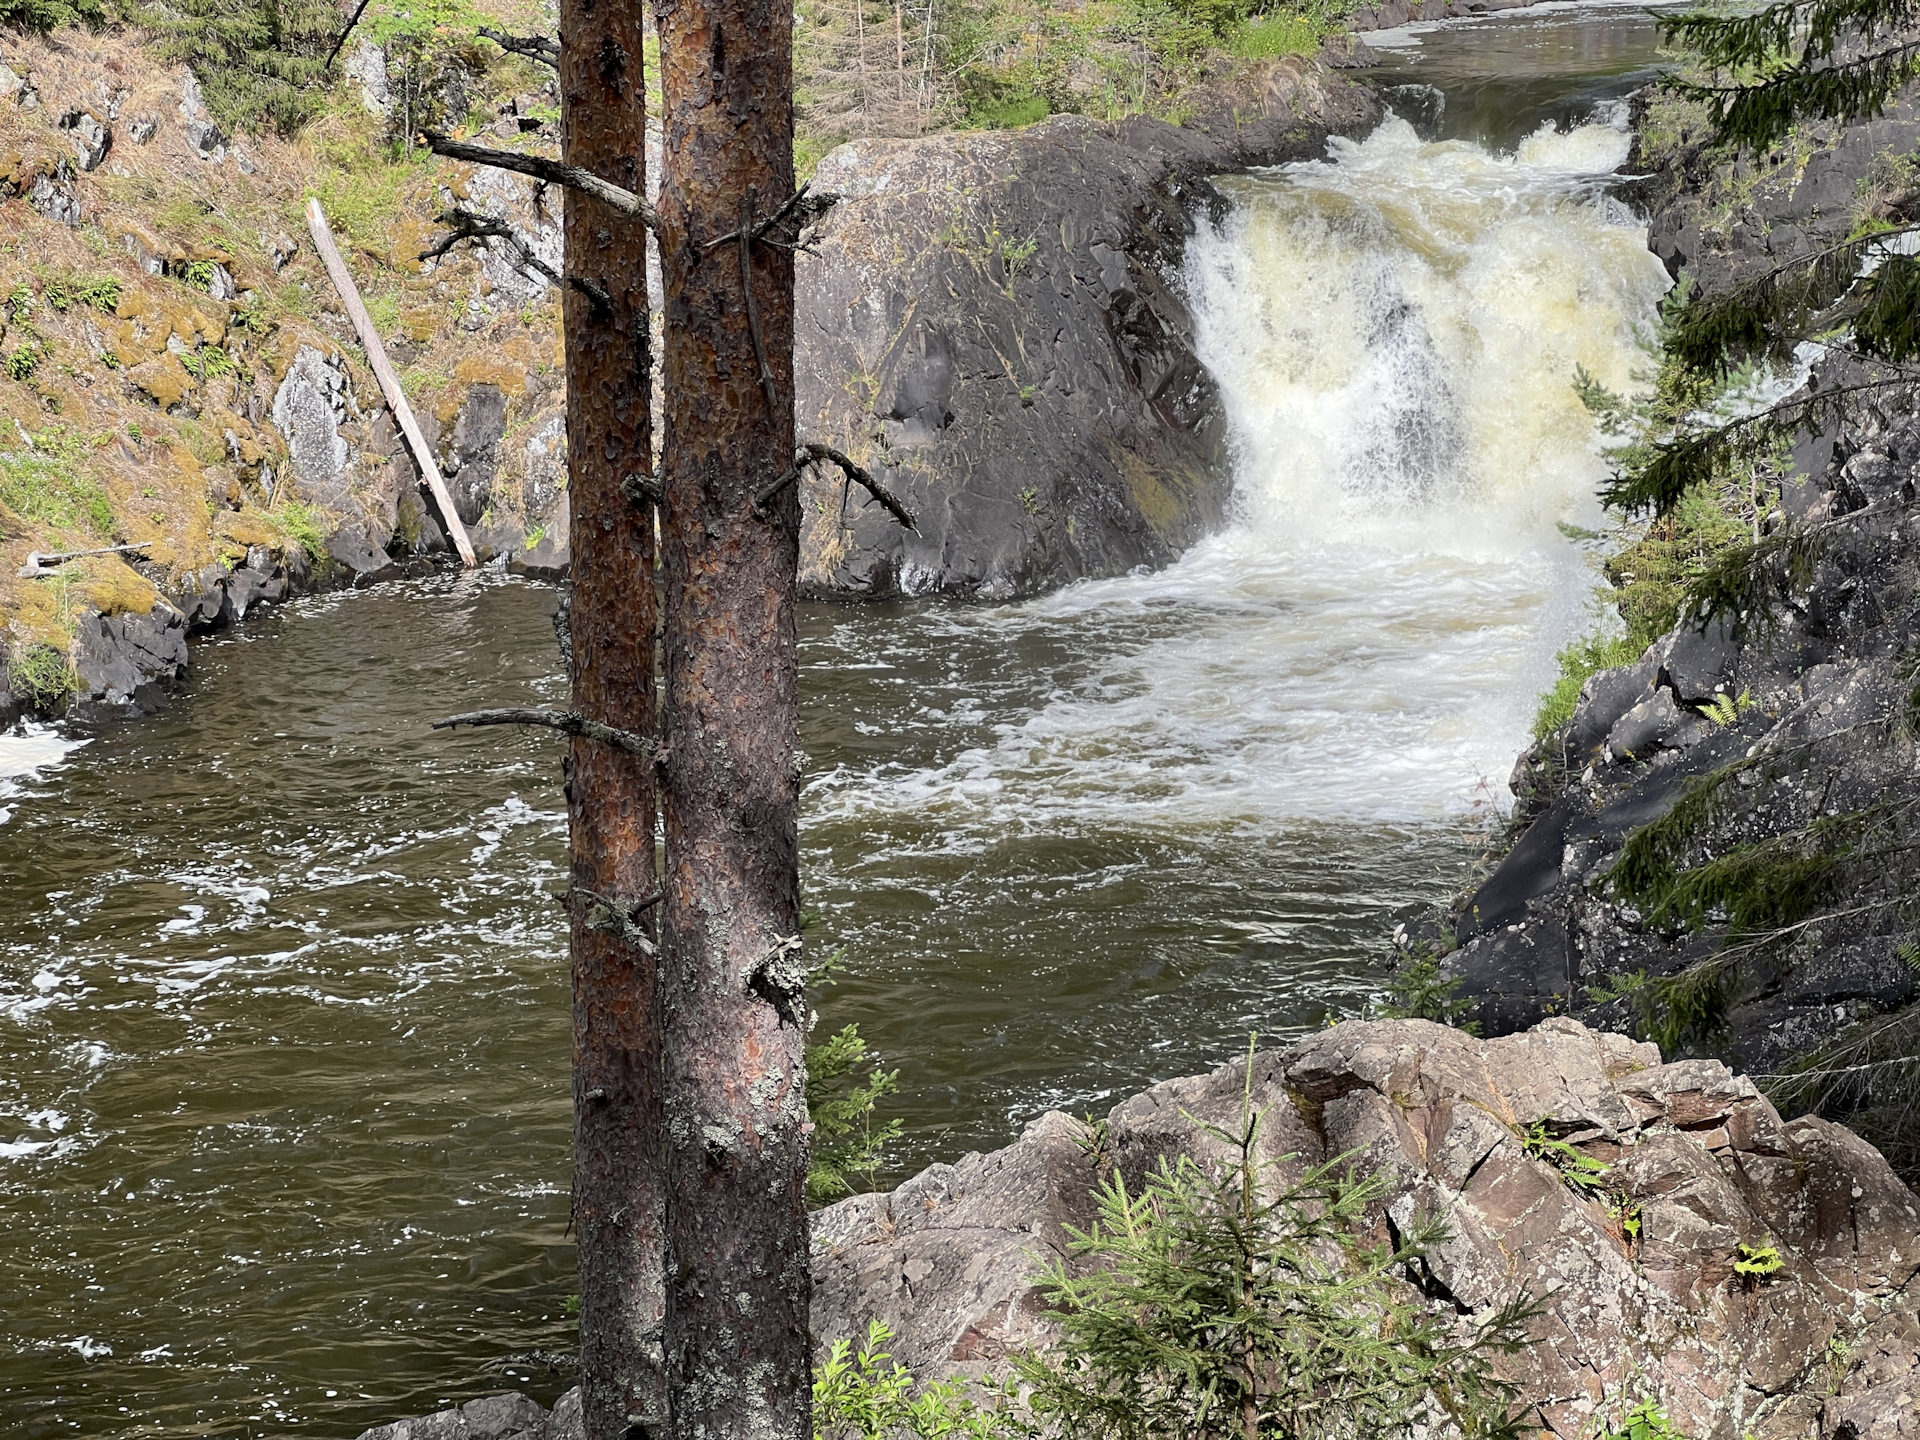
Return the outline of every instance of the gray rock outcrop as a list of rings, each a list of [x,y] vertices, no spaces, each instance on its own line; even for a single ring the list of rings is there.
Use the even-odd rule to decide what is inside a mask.
[[[1684,1038],[1748,1070],[1777,1073],[1920,1000],[1920,967],[1903,958],[1914,939],[1914,911],[1904,900],[1920,891],[1910,828],[1920,797],[1920,698],[1913,669],[1920,650],[1920,504],[1920,413],[1897,390],[1801,439],[1770,530],[1791,524],[1817,540],[1797,567],[1775,559],[1761,589],[1777,624],[1766,624],[1757,608],[1704,627],[1687,618],[1632,665],[1590,678],[1569,724],[1524,755],[1514,772],[1517,839],[1491,876],[1456,907],[1446,927],[1460,946],[1443,960],[1490,1034],[1523,1027],[1552,1012],[1627,1029],[1646,1022],[1640,1000],[1608,997],[1626,976],[1660,982],[1710,962],[1720,973]],[[1652,219],[1652,243],[1674,271],[1689,264],[1709,293],[1846,233],[1859,186],[1888,142],[1912,146],[1920,123],[1891,118],[1825,134],[1796,179],[1784,167],[1758,182],[1755,219],[1716,229],[1688,151],[1658,181],[1673,198]],[[1695,916],[1640,912],[1617,870],[1629,842],[1658,823],[1666,828],[1665,862],[1677,873],[1750,857],[1754,885],[1773,867],[1779,902],[1739,911],[1722,889]],[[1809,383],[1827,391],[1869,378],[1853,362],[1821,361]],[[1861,1082],[1831,1091],[1853,1103],[1869,1103]]]
[[[1359,132],[1379,118],[1373,95],[1312,63],[1294,60],[1257,66],[1228,89],[1206,92],[1183,126],[1137,117],[1115,124],[1059,115],[1025,130],[851,142],[825,157],[813,186],[843,197],[819,224],[817,253],[799,258],[796,421],[802,437],[835,445],[872,469],[915,513],[918,533],[905,532],[858,488],[845,495],[839,474],[815,473],[803,482],[802,584],[810,593],[867,596],[934,592],[997,598],[1169,561],[1223,518],[1228,492],[1224,424],[1213,383],[1194,356],[1180,265],[1196,212],[1224,204],[1206,174],[1319,154],[1328,134]]]
[[[1657,1398],[1681,1432],[1700,1440],[1893,1440],[1907,1434],[1920,1368],[1920,1203],[1872,1148],[1844,1129],[1814,1117],[1785,1123],[1750,1081],[1714,1061],[1663,1062],[1656,1048],[1557,1018],[1519,1035],[1484,1041],[1426,1021],[1352,1022],[1206,1075],[1165,1082],[1121,1103],[1098,1130],[1057,1112],[1040,1116],[1010,1148],[930,1167],[889,1194],[852,1197],[818,1214],[814,1225],[815,1344],[859,1338],[876,1317],[896,1331],[891,1352],[920,1379],[1002,1373],[1013,1350],[1048,1343],[1053,1333],[1032,1276],[1044,1262],[1068,1256],[1067,1229],[1091,1223],[1094,1186],[1116,1172],[1133,1188],[1165,1157],[1223,1158],[1203,1124],[1235,1126],[1246,1094],[1263,1113],[1262,1154],[1290,1170],[1349,1154],[1358,1173],[1386,1176],[1389,1191],[1372,1220],[1383,1240],[1418,1214],[1444,1218],[1452,1235],[1432,1253],[1422,1288],[1442,1312],[1473,1316],[1523,1291],[1543,1306],[1511,1371],[1553,1437],[1586,1440],[1630,1403]],[[1611,1168],[1600,1194],[1574,1187],[1525,1137],[1535,1127]],[[455,1428],[463,1411],[371,1431],[361,1440],[418,1440],[495,1433]],[[545,1423],[511,1433],[529,1440],[577,1435],[577,1391]],[[1781,1267],[1751,1282],[1734,1271],[1742,1246],[1777,1248]]]

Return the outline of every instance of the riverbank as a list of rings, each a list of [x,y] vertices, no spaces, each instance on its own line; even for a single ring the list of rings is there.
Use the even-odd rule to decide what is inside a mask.
[[[1879,1142],[1909,1177],[1920,1172],[1920,1140],[1907,1081],[1920,1023],[1912,822],[1920,797],[1920,718],[1913,673],[1920,632],[1913,537],[1920,532],[1920,426],[1910,394],[1896,390],[1801,437],[1790,456],[1724,497],[1706,497],[1606,567],[1629,621],[1672,609],[1681,585],[1711,562],[1712,547],[1795,529],[1808,539],[1767,559],[1747,601],[1710,625],[1685,615],[1628,664],[1587,677],[1576,700],[1515,768],[1513,844],[1490,877],[1411,944],[1458,980],[1462,1008],[1495,1035],[1562,1012],[1764,1073],[1781,1103],[1845,1119]],[[1910,103],[1871,123],[1813,128],[1774,162],[1752,165],[1702,151],[1700,119],[1672,101],[1641,106],[1641,154],[1654,169],[1651,244],[1676,274],[1685,271],[1707,295],[1879,222],[1916,202],[1909,157],[1920,137]],[[1836,389],[1865,378],[1854,362],[1805,347],[1807,367],[1777,388]]]

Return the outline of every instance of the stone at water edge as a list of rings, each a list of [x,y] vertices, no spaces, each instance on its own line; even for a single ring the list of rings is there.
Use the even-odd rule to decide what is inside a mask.
[[[1457,1308],[1478,1314],[1521,1288],[1546,1302],[1529,1350],[1512,1362],[1513,1374],[1559,1440],[1587,1440],[1621,1395],[1659,1397],[1679,1430],[1700,1440],[1910,1440],[1920,1379],[1920,1203],[1872,1148],[1843,1128],[1815,1118],[1784,1123],[1750,1080],[1713,1061],[1662,1062],[1657,1048],[1556,1018],[1516,1035],[1484,1041],[1426,1021],[1349,1022],[1252,1061],[1252,1102],[1266,1113],[1261,1152],[1296,1168],[1354,1152],[1357,1171],[1390,1177],[1381,1228],[1421,1213],[1445,1216],[1454,1235],[1431,1255],[1432,1276]],[[1052,1333],[1030,1276],[1047,1260],[1066,1257],[1067,1229],[1091,1222],[1094,1186],[1115,1169],[1134,1187],[1166,1156],[1224,1154],[1200,1124],[1235,1125],[1247,1090],[1247,1060],[1208,1074],[1161,1083],[1113,1108],[1099,1152],[1081,1121],[1049,1111],[1007,1149],[929,1167],[889,1194],[851,1197],[817,1214],[813,1227],[815,1344],[860,1338],[875,1317],[895,1330],[892,1353],[920,1379],[1003,1374],[1015,1349],[1047,1343]],[[1608,1164],[1640,1210],[1640,1239],[1631,1249],[1603,1201],[1578,1195],[1546,1161],[1527,1156],[1521,1136],[1535,1123]],[[483,1433],[458,1410],[367,1432],[366,1440],[574,1440],[579,1401],[572,1391],[540,1429]],[[1733,1273],[1740,1244],[1777,1246],[1784,1263],[1772,1277],[1750,1285]]]

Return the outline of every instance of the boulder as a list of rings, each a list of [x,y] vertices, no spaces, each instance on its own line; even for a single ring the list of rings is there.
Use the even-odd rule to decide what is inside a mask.
[[[81,619],[74,654],[78,684],[68,712],[73,718],[87,721],[150,713],[159,707],[167,691],[185,679],[187,660],[187,622],[181,611],[162,600],[149,614],[87,615]]]
[[[1872,1148],[1843,1128],[1812,1117],[1786,1124],[1752,1082],[1713,1060],[1664,1061],[1658,1048],[1559,1018],[1489,1041],[1425,1021],[1352,1022],[1202,1075],[1167,1081],[1119,1103],[1098,1127],[1049,1111],[1006,1149],[929,1167],[890,1193],[850,1197],[814,1216],[812,1328],[816,1347],[863,1336],[874,1318],[893,1328],[892,1354],[920,1380],[1007,1375],[1015,1349],[1049,1344],[1055,1333],[1033,1276],[1045,1263],[1072,1258],[1068,1234],[1093,1219],[1095,1187],[1118,1175],[1133,1193],[1160,1163],[1185,1155],[1211,1166],[1230,1157],[1207,1127],[1236,1128],[1248,1102],[1263,1116],[1258,1153],[1285,1177],[1337,1156],[1387,1184],[1370,1222],[1382,1242],[1423,1216],[1443,1220],[1448,1235],[1431,1249],[1421,1289],[1439,1312],[1471,1319],[1524,1294],[1539,1304],[1527,1350],[1503,1363],[1551,1437],[1585,1440],[1639,1398],[1657,1397],[1679,1432],[1706,1440],[1889,1440],[1910,1435],[1920,1370],[1920,1202]],[[366,1432],[362,1440],[479,1436],[467,1412],[492,1400]],[[1530,1135],[1550,1136],[1608,1167],[1598,1187],[1575,1186]],[[531,1409],[515,1411],[520,1440],[579,1436],[577,1390],[538,1426]],[[1734,1271],[1744,1247],[1777,1249],[1779,1268],[1758,1279]]]
[[[350,450],[341,428],[348,414],[351,392],[346,369],[339,359],[311,346],[301,346],[280,382],[270,411],[272,422],[286,440],[295,480],[308,501],[332,509],[343,509],[348,499]]]
[[[863,492],[817,466],[801,483],[803,586],[809,593],[863,596],[939,592],[982,597],[1008,596],[1167,561],[1223,519],[1228,493],[1224,421],[1213,384],[1192,352],[1192,323],[1181,288],[1182,253],[1198,212],[1221,213],[1225,204],[1206,174],[1319,154],[1328,134],[1363,131],[1380,113],[1373,95],[1315,63],[1296,59],[1254,66],[1228,89],[1199,93],[1183,126],[1137,117],[1115,124],[1059,115],[1025,130],[849,142],[823,159],[813,189],[841,197],[818,224],[815,250],[797,261],[796,420],[802,438],[833,444],[873,471],[915,514],[918,529],[908,533]]]
[[[1425,1021],[1353,1022],[1204,1076],[1166,1082],[1115,1107],[1101,1137],[1061,1113],[1042,1117],[1008,1150],[931,1168],[887,1196],[856,1196],[821,1213],[815,1225],[816,1341],[860,1335],[870,1317],[884,1318],[899,1334],[893,1350],[921,1378],[1000,1371],[1008,1348],[1046,1338],[1044,1309],[1028,1278],[1041,1261],[1064,1254],[1064,1228],[1087,1223],[1090,1185],[1115,1170],[1133,1186],[1165,1156],[1219,1156],[1200,1124],[1237,1121],[1244,1094],[1265,1114],[1264,1151],[1296,1168],[1341,1154],[1390,1183],[1378,1221],[1384,1231],[1422,1214],[1444,1218],[1452,1234],[1432,1255],[1432,1292],[1455,1311],[1476,1315],[1522,1291],[1543,1303],[1530,1348],[1512,1371],[1554,1435],[1585,1440],[1626,1394],[1657,1394],[1684,1434],[1797,1440],[1824,1410],[1839,1424],[1879,1423],[1920,1375],[1913,1347],[1870,1350],[1877,1337],[1912,1335],[1920,1269],[1920,1204],[1876,1152],[1841,1128],[1813,1118],[1786,1125],[1750,1081],[1709,1060],[1664,1064],[1657,1049],[1559,1017],[1505,1038],[1484,1041]],[[1585,1195],[1524,1141],[1536,1124],[1612,1167],[1602,1193]],[[1776,1245],[1784,1263],[1769,1279],[1749,1283],[1732,1271],[1741,1245]],[[1637,1239],[1621,1222],[1638,1213]]]

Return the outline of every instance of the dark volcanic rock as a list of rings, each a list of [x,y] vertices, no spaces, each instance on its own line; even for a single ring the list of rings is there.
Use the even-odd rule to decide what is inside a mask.
[[[68,713],[73,719],[86,721],[149,713],[159,707],[168,691],[185,678],[187,659],[187,626],[183,613],[164,601],[148,615],[88,615],[81,622],[74,654],[79,687]]]
[[[938,592],[995,598],[1168,561],[1223,518],[1228,492],[1224,422],[1213,385],[1194,355],[1180,265],[1196,214],[1224,205],[1206,174],[1319,154],[1328,134],[1359,132],[1379,118],[1372,94],[1305,61],[1260,66],[1231,90],[1206,95],[1183,127],[1138,117],[1115,125],[1061,115],[1025,130],[845,144],[822,161],[814,187],[843,197],[820,224],[819,253],[800,259],[796,415],[801,437],[835,445],[866,465],[915,512],[918,533],[906,533],[860,490],[821,468],[803,482],[802,586],[814,593],[870,596]]]

